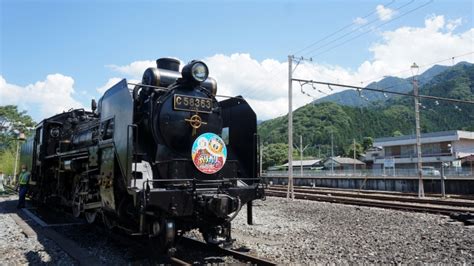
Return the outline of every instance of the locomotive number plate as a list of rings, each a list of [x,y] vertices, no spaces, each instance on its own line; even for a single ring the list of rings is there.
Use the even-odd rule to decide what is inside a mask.
[[[205,113],[212,113],[212,99],[207,98],[190,96],[184,95],[175,94],[174,97],[174,102],[173,106],[174,110],[189,111]]]

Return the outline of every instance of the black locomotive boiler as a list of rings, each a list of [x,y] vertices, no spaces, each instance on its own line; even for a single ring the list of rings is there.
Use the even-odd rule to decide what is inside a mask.
[[[142,82],[130,90],[125,78],[104,93],[98,102],[92,101],[92,112],[81,109],[71,110],[46,119],[37,125],[35,133],[22,147],[22,163],[29,164],[32,174],[30,185],[31,197],[39,202],[50,205],[67,206],[76,217],[83,215],[90,224],[101,216],[106,226],[110,228],[118,227],[131,234],[150,236],[165,250],[173,247],[175,239],[191,229],[199,229],[207,242],[224,243],[231,241],[231,221],[247,203],[248,221],[252,219],[252,200],[264,199],[264,186],[257,174],[257,155],[256,114],[242,97],[229,97],[221,102],[216,99],[217,82],[208,76],[208,68],[202,61],[192,61],[179,71],[179,60],[164,58],[157,60],[157,67],[149,68],[144,72]]]

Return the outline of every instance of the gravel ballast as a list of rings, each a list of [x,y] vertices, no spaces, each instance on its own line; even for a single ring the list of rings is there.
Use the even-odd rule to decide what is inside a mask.
[[[35,265],[48,263],[48,264],[71,265],[77,264],[74,260],[51,240],[40,235],[36,237],[27,237],[11,216],[12,210],[10,201],[17,199],[17,196],[1,197],[0,200],[0,264],[5,265],[21,265],[28,264]]]
[[[394,210],[301,200],[290,201],[282,198],[269,197],[266,201],[255,201],[254,206],[254,226],[249,226],[246,222],[246,211],[244,207],[233,223],[233,238],[238,239],[234,246],[246,246],[253,250],[259,256],[281,263],[348,263],[352,262],[363,263],[467,263],[472,264],[474,260],[474,229],[458,223],[452,223],[448,216],[398,211]]]
[[[254,225],[250,226],[246,224],[246,211],[245,206],[233,222],[233,236],[236,240],[233,246],[237,248],[246,247],[251,248],[251,254],[284,264],[345,263],[442,263],[446,264],[461,263],[473,264],[474,260],[474,229],[458,223],[452,223],[448,217],[439,215],[406,212],[383,209],[300,200],[289,201],[285,199],[269,197],[266,201],[255,201],[254,206]],[[0,198],[0,262],[6,264],[36,264],[47,263],[68,265],[76,263],[54,242],[40,235],[36,238],[27,238],[10,215],[11,211],[4,208],[5,198]],[[86,225],[54,227],[54,230],[75,242],[104,264],[152,263],[148,259],[151,254],[141,247],[134,247],[132,243],[127,244],[121,243],[96,226]],[[219,263],[236,262],[225,258],[208,258],[201,261],[198,257],[208,257],[209,254],[191,254],[200,263]],[[201,235],[193,231],[198,239]]]

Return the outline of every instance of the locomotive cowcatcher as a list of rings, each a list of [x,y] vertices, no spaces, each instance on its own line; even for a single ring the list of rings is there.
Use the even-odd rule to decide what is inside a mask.
[[[48,205],[63,206],[71,210],[75,217],[83,216],[90,224],[100,217],[108,228],[119,228],[131,234],[149,236],[163,250],[172,249],[177,237],[192,229],[199,229],[208,243],[231,243],[231,221],[246,203],[248,223],[252,222],[252,200],[264,198],[264,185],[257,173],[257,151],[256,114],[242,97],[229,97],[221,102],[216,99],[217,82],[208,76],[208,68],[202,61],[192,61],[179,71],[179,61],[171,58],[157,59],[157,66],[145,70],[141,84],[131,84],[124,79],[105,92],[98,102],[92,101],[92,111],[77,109],[62,113],[46,119],[37,125],[35,133],[22,147],[22,163],[26,163],[31,170],[30,195],[35,201]]]

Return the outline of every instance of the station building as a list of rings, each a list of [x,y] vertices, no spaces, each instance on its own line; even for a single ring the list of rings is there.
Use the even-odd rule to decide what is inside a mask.
[[[322,160],[320,159],[312,159],[310,160],[293,160],[292,162],[292,166],[294,171],[302,169],[301,168],[302,165],[303,169],[304,170],[313,170],[321,167],[322,165]],[[286,163],[276,168],[281,169],[288,170],[289,164],[290,163]],[[269,170],[273,170],[275,169],[270,169],[269,167]]]
[[[351,158],[345,157],[329,157],[324,163],[324,165],[326,169],[343,170],[365,169],[367,165],[363,162],[359,160]]]
[[[450,163],[451,166],[458,167],[464,166],[469,167],[469,160],[474,154],[474,132],[457,130],[451,131],[436,132],[421,134],[421,138],[422,162],[423,166],[432,166],[440,169],[442,162]],[[365,161],[371,163],[374,169],[380,169],[389,167],[393,167],[399,169],[416,169],[418,161],[416,151],[416,135],[407,135],[406,136],[379,138],[375,139],[373,145],[375,148],[366,153]]]

